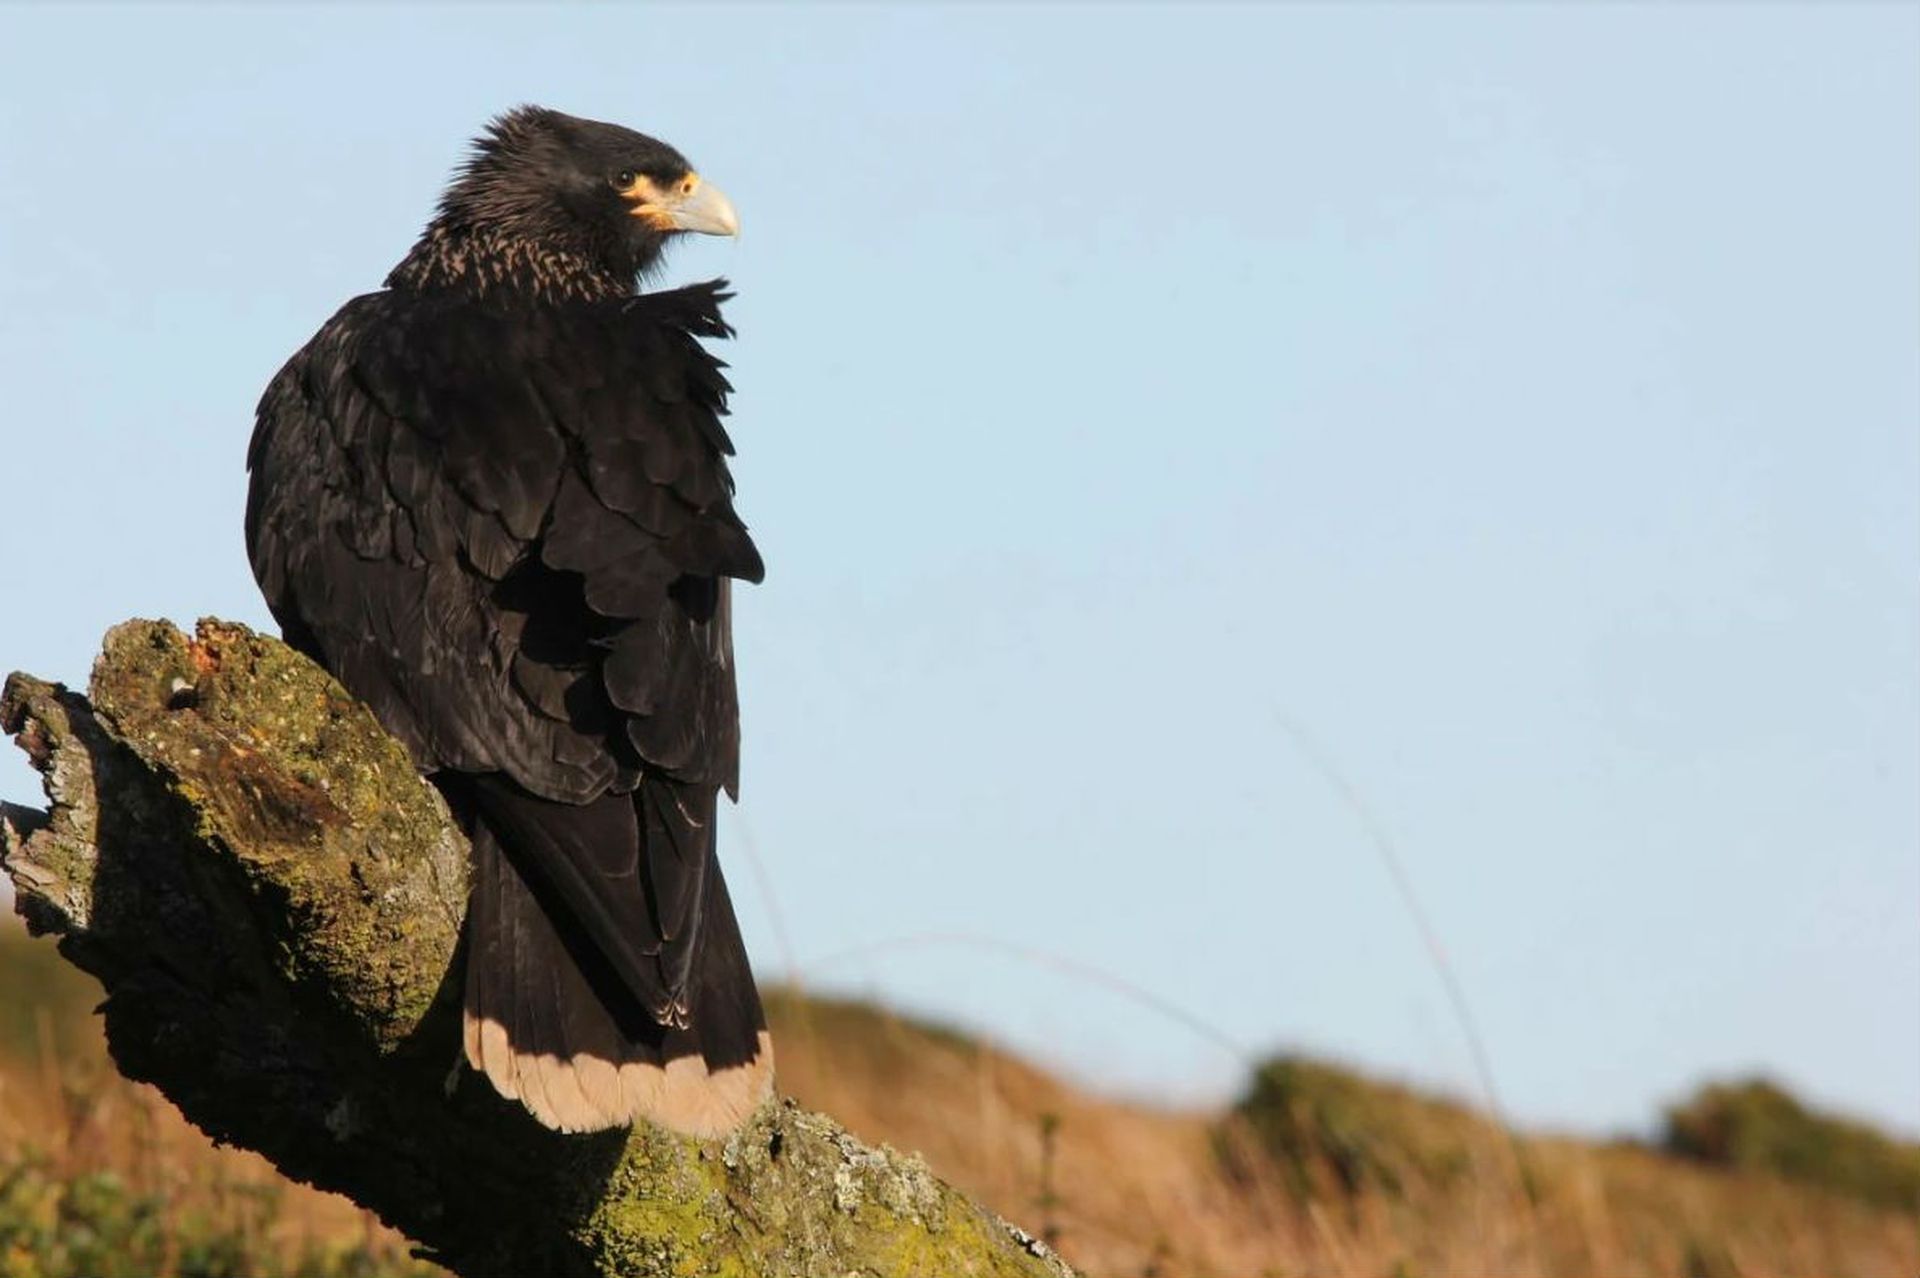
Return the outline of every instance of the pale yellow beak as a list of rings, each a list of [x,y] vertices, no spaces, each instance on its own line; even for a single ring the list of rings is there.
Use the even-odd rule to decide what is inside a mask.
[[[736,236],[740,230],[737,215],[730,201],[717,187],[691,173],[664,191],[643,176],[624,192],[636,201],[630,212],[661,231],[682,231],[713,235]]]

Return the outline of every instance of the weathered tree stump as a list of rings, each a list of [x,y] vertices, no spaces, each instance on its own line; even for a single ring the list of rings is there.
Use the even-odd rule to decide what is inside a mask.
[[[62,954],[103,981],[108,1046],[124,1074],[154,1084],[214,1139],[259,1151],[290,1177],[347,1195],[419,1242],[423,1253],[463,1275],[1068,1275],[1066,1267],[1042,1245],[937,1180],[917,1157],[865,1147],[827,1118],[772,1100],[728,1140],[705,1143],[650,1127],[575,1137],[546,1130],[463,1066],[459,1041],[459,939],[467,889],[467,847],[437,796],[365,708],[304,656],[239,626],[206,620],[191,639],[167,623],[130,621],[109,632],[86,697],[19,673],[6,682],[0,718],[43,774],[50,810],[0,807],[0,856],[31,929],[58,935]]]

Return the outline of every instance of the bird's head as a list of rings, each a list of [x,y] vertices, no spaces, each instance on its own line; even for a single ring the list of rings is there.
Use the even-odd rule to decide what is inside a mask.
[[[565,273],[589,270],[630,289],[636,276],[654,266],[669,239],[685,232],[732,236],[739,230],[736,215],[726,196],[702,178],[674,147],[630,129],[524,105],[495,118],[447,190],[422,246],[439,236],[441,255],[460,254],[473,259],[468,265],[483,274],[517,274],[526,269]],[[489,255],[514,258],[513,265],[487,259]],[[551,286],[555,280],[534,280],[537,286]]]

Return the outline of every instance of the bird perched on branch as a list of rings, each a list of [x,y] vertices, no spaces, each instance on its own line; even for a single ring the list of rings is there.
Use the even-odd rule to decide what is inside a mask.
[[[731,580],[760,581],[763,562],[733,508],[722,367],[698,339],[726,337],[724,281],[643,294],[636,287],[675,235],[736,233],[733,207],[669,145],[623,128],[524,106],[494,120],[444,194],[435,217],[380,290],[349,300],[276,375],[262,397],[249,453],[248,554],[284,636],[364,700],[441,790],[472,839],[474,877],[465,937],[465,1055],[471,1065],[551,1128],[592,1131],[644,1118],[699,1136],[729,1131],[770,1091],[773,1053],[715,848],[717,794],[737,792],[739,738],[730,609]]]

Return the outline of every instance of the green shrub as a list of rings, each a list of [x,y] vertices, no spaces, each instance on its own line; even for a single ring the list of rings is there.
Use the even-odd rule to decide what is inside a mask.
[[[1758,1078],[1704,1086],[1687,1100],[1666,1109],[1662,1144],[1668,1152],[1719,1166],[1768,1173],[1822,1187],[1879,1205],[1920,1209],[1920,1146],[1899,1142],[1862,1123],[1811,1109],[1777,1084]]]
[[[418,1278],[441,1272],[425,1265],[351,1245],[287,1247],[270,1242],[268,1229],[279,1209],[277,1187],[231,1187],[213,1211],[181,1211],[160,1196],[133,1191],[112,1171],[86,1172],[62,1179],[45,1159],[30,1154],[0,1168],[0,1278],[312,1278],[379,1278],[380,1274]]]
[[[1444,1186],[1456,1182],[1470,1170],[1476,1145],[1498,1135],[1492,1125],[1462,1105],[1363,1077],[1347,1069],[1297,1056],[1280,1056],[1262,1063],[1233,1112],[1260,1150],[1299,1196],[1354,1195],[1369,1188],[1400,1196],[1416,1184]],[[1232,1150],[1231,1142],[1222,1142],[1223,1152]]]

